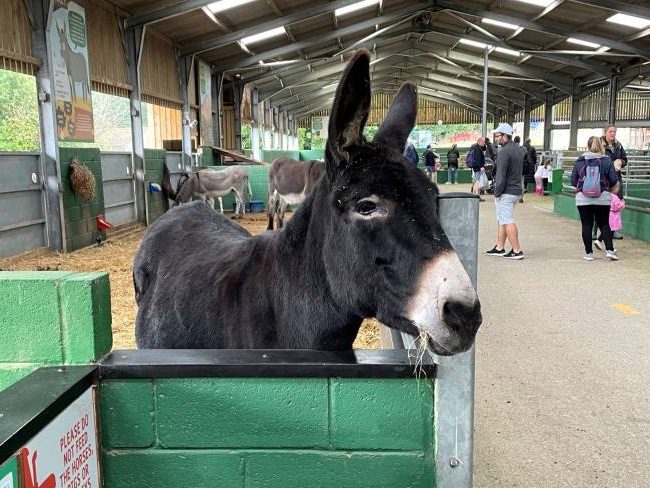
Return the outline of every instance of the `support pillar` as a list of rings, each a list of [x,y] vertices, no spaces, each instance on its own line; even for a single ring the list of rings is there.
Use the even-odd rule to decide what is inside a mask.
[[[243,83],[240,78],[236,78],[233,82],[234,108],[234,116],[235,144],[235,149],[239,151],[243,150],[242,149],[241,134],[241,108],[243,89]]]
[[[508,103],[508,107],[506,117],[507,115],[507,123],[512,127],[514,127],[515,111],[515,105],[509,99]]]
[[[251,134],[252,151],[252,155],[254,159],[261,160],[260,141],[260,131],[259,108],[259,100],[258,89],[254,88],[251,95],[252,109],[252,116],[253,120]]]
[[[50,0],[32,0],[30,6],[32,21],[32,49],[33,55],[41,60],[41,64],[36,74],[36,78],[39,108],[40,140],[41,144],[40,164],[43,185],[46,221],[46,239],[49,248],[56,251],[65,250],[65,231],[62,218],[63,214],[63,205],[62,196],[59,191],[61,180],[58,166],[59,162],[58,134],[53,94],[53,78],[48,55],[46,34]]]
[[[616,121],[617,97],[619,81],[619,75],[613,74],[610,79],[609,99],[608,110],[608,125],[615,125]]]
[[[578,125],[580,117],[581,86],[581,81],[578,77],[573,80],[572,96],[571,101],[570,126],[569,150],[577,150],[578,134]]]
[[[487,46],[484,50],[484,59],[483,82],[483,87],[482,110],[482,135],[484,138],[487,137],[487,115],[488,93],[488,67],[489,49]]]
[[[438,356],[432,353],[437,369],[435,384],[436,399],[434,416],[437,441],[435,457],[436,471],[435,487],[472,488],[473,482],[474,409],[475,385],[475,349],[473,345],[467,352],[453,356]],[[443,194],[438,196],[438,220],[469,276],[474,287],[477,288],[477,279],[479,208],[478,198],[469,194]],[[387,348],[415,350],[418,345],[417,339],[413,336],[391,329],[382,331]]]
[[[185,172],[191,172],[192,160],[190,106],[188,85],[191,81],[193,63],[194,59],[193,55],[184,56],[179,59],[182,109],[182,162]]]
[[[280,149],[279,138],[280,129],[279,128],[279,111],[277,107],[272,107],[271,111],[273,119],[273,149]]]
[[[146,193],[144,186],[145,167],[144,150],[144,138],[142,120],[141,87],[139,69],[146,31],[146,27],[135,27],[125,32],[126,40],[126,57],[128,65],[128,78],[132,88],[129,99],[130,105],[133,167],[135,191],[135,204],[138,222],[147,223]]]
[[[545,95],[544,135],[543,148],[545,151],[549,151],[551,146],[552,115],[553,103],[553,91],[548,91]]]
[[[532,106],[531,97],[527,94],[525,94],[524,118],[524,125],[523,136],[524,142],[530,138],[530,132],[531,118]]]
[[[212,80],[211,86],[212,92],[212,114],[213,142],[215,146],[222,147],[221,134],[221,114],[222,110],[221,95],[221,90],[223,75],[218,72],[213,72],[211,76]]]

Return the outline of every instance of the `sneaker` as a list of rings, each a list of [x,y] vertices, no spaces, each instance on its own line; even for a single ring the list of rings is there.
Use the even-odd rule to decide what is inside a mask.
[[[616,239],[621,240],[619,239],[624,239],[623,235],[621,235],[618,231],[614,231],[612,237],[614,239]]]
[[[598,249],[602,251],[606,250],[605,249],[604,244],[603,242],[598,240],[594,240],[593,245]]]
[[[589,253],[583,256],[584,261],[585,260],[588,261],[592,261],[594,260],[593,253]]]
[[[524,258],[524,256],[523,251],[515,252],[512,250],[506,254],[503,255],[504,258],[516,260],[520,260]]]
[[[506,252],[505,249],[498,250],[496,246],[490,250],[485,252],[486,255],[497,256],[505,256]]]
[[[481,202],[485,202],[486,200],[485,198],[481,197],[479,197],[479,201]]]
[[[606,251],[606,257],[613,261],[617,261],[619,259],[615,253],[614,251]]]

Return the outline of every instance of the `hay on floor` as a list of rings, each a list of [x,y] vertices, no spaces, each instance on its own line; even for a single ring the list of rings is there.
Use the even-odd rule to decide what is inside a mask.
[[[113,343],[113,349],[136,349],[134,333],[136,313],[137,309],[133,290],[132,271],[133,258],[146,229],[137,229],[117,237],[110,237],[99,247],[93,246],[69,253],[57,253],[44,249],[39,249],[8,258],[0,260],[0,270],[56,270],[82,272],[104,271],[109,273],[111,296]],[[374,320],[365,320],[353,347],[360,349],[373,349],[380,348],[378,322]],[[263,233],[266,229],[266,215],[261,213],[247,214],[239,223],[253,234]]]

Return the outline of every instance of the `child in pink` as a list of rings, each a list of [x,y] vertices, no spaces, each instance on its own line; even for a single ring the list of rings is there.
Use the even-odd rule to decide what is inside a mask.
[[[625,201],[619,198],[615,193],[611,193],[611,200],[609,218],[609,225],[612,231],[620,231],[622,228],[622,211],[625,207]]]

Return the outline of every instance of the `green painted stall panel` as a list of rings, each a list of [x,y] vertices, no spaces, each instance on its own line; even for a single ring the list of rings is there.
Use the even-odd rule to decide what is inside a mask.
[[[324,160],[325,154],[324,156],[325,151],[323,150],[301,150],[300,153],[300,160],[304,161],[311,160]]]
[[[186,486],[198,488],[219,486],[329,488],[369,486],[388,488],[430,488],[435,486],[433,392],[432,379],[276,378],[171,378],[146,380],[103,380],[99,386],[104,480],[104,488],[155,486],[159,488]]]
[[[276,158],[280,157],[284,157],[293,159],[298,160],[300,159],[300,152],[296,150],[295,151],[289,150],[262,150],[261,153],[262,161],[271,164]]]
[[[25,271],[0,272],[0,327],[0,390],[8,386],[43,365],[62,364],[84,364],[98,359],[109,351],[112,345],[110,294],[108,273],[76,273],[61,271],[45,271],[41,272]]]
[[[628,207],[622,212],[623,228],[621,232],[624,236],[631,237],[645,241],[650,243],[650,210],[632,206],[628,202]],[[575,203],[575,196],[564,193],[554,195],[554,212],[559,215],[574,219],[579,221],[579,215]],[[579,236],[580,229],[576,228],[577,236]]]

